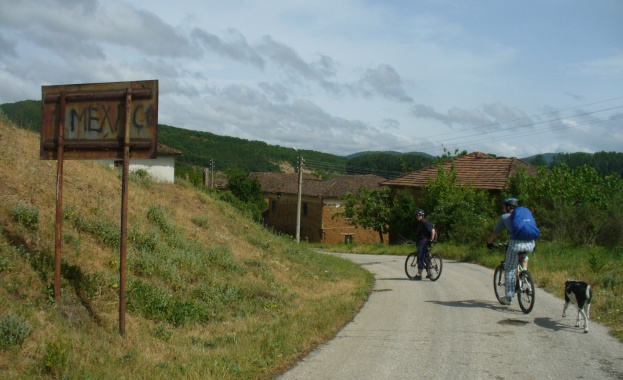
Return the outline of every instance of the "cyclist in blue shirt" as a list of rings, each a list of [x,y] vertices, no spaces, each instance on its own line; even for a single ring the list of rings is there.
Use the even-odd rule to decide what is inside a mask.
[[[535,246],[534,240],[518,240],[510,239],[506,253],[505,265],[506,275],[505,287],[506,297],[501,297],[499,302],[505,305],[510,305],[515,292],[515,286],[516,282],[515,273],[515,269],[518,263],[518,252],[526,252],[525,258],[522,264],[523,268],[527,270],[528,262],[528,254],[534,250]],[[510,197],[504,199],[502,202],[504,213],[499,218],[497,223],[487,241],[487,246],[490,250],[494,247],[493,243],[500,232],[505,227],[509,234],[513,234],[513,227],[511,219],[511,214],[518,205],[518,199]]]

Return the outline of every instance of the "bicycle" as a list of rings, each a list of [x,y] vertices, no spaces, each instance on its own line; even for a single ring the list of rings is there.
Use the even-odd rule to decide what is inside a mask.
[[[424,266],[428,274],[428,278],[433,282],[438,280],[441,274],[443,267],[443,261],[441,255],[437,253],[431,254],[430,255],[430,251],[432,247],[432,243],[428,246],[429,253],[429,257],[427,261]],[[405,261],[405,273],[409,279],[415,279],[418,273],[418,262],[417,257],[418,251],[414,251],[408,255]]]
[[[516,271],[516,285],[515,292],[518,296],[519,306],[524,314],[529,314],[533,309],[535,301],[535,287],[532,275],[528,270],[523,268],[521,264],[526,256],[526,252],[518,252],[518,263]],[[500,303],[503,304],[500,298],[506,296],[505,285],[505,260],[503,260],[494,272],[493,282],[495,295]],[[507,248],[508,244],[506,243],[497,243],[493,245],[497,248]]]

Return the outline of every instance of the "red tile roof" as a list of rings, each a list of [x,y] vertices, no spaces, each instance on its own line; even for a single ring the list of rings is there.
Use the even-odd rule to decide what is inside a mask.
[[[363,186],[371,190],[376,190],[381,188],[380,183],[386,179],[375,175],[344,175],[327,180],[323,180],[308,174],[303,174],[302,187],[302,194],[309,196],[316,196],[325,198],[336,197],[349,193],[356,193],[359,188]],[[255,178],[260,182],[263,192],[274,193],[283,193],[298,194],[298,173],[277,173],[257,172],[249,174],[250,178]]]
[[[176,149],[172,148],[160,143],[157,143],[157,155],[158,155],[178,156],[183,154],[182,152]]]
[[[477,188],[501,190],[507,187],[506,181],[521,168],[525,169],[527,175],[533,176],[537,176],[537,167],[516,158],[496,157],[480,152],[474,152],[469,154],[455,158],[452,162],[447,162],[442,165],[445,172],[449,171],[453,162],[457,173],[457,183],[463,185],[469,185]],[[428,185],[429,179],[437,176],[439,165],[433,165],[426,168],[408,174],[404,176],[392,179],[381,183],[381,185],[392,186],[417,187],[424,187]]]

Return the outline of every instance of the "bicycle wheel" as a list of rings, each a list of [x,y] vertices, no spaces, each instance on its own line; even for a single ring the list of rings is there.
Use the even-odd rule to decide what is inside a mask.
[[[493,280],[494,291],[497,299],[501,304],[500,298],[506,296],[505,285],[505,268],[501,263],[495,270]]]
[[[518,299],[520,307],[524,314],[529,314],[532,310],[534,306],[535,300],[535,287],[533,279],[530,272],[527,270],[519,272],[519,276],[521,287],[518,292]]]
[[[443,266],[443,263],[442,258],[440,254],[432,254],[429,260],[428,271],[430,277],[428,278],[432,281],[434,281],[438,280],[441,274]]]
[[[409,254],[405,261],[405,272],[408,278],[410,279],[414,279],[418,272],[417,263],[417,252],[412,252],[414,253]]]

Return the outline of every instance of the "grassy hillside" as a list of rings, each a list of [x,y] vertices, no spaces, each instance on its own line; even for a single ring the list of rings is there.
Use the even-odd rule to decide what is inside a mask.
[[[370,274],[351,262],[305,249],[287,237],[274,235],[245,218],[229,206],[183,183],[161,184],[136,176],[130,181],[129,207],[126,336],[119,336],[119,233],[121,183],[118,172],[91,161],[66,161],[64,172],[62,242],[62,293],[60,303],[53,302],[56,188],[56,161],[39,161],[39,135],[12,125],[0,113],[0,305],[0,379],[60,378],[123,379],[204,379],[209,378],[270,379],[316,345],[333,336],[359,310],[374,282]]]

